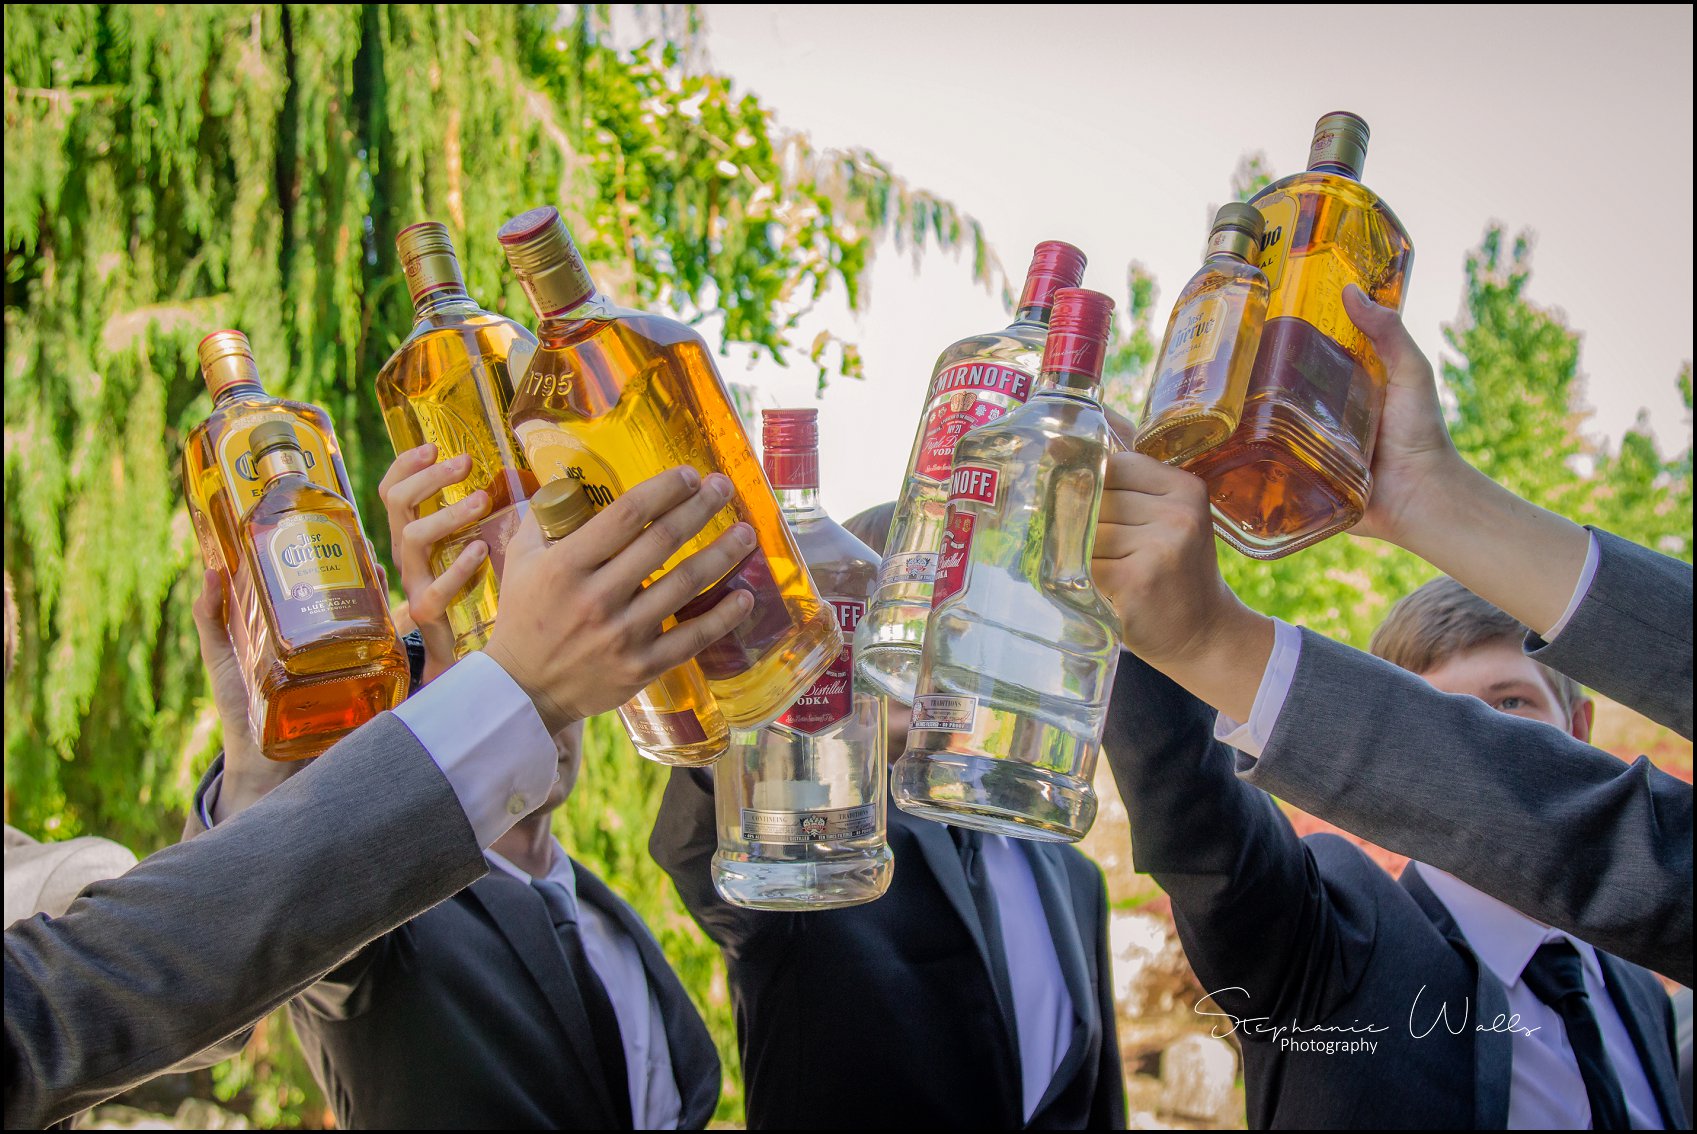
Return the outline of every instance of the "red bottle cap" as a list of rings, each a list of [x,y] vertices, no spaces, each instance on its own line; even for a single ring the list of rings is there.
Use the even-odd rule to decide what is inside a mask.
[[[813,489],[818,487],[817,409],[776,409],[762,411],[762,435],[763,465],[773,489]]]
[[[1076,288],[1081,283],[1086,263],[1085,254],[1076,247],[1061,241],[1045,241],[1036,246],[1018,308],[1022,310],[1031,307],[1053,307],[1055,294],[1059,289]]]
[[[1086,375],[1094,382],[1100,380],[1108,344],[1114,301],[1103,293],[1085,289],[1063,288],[1055,293],[1042,367],[1043,373],[1070,373]]]

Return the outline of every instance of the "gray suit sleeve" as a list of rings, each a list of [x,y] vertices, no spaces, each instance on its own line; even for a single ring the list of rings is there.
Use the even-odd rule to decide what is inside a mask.
[[[398,718],[384,712],[257,804],[209,833],[153,854],[122,877],[93,885],[58,919],[33,918],[4,931],[5,1126],[35,1127],[55,1122],[143,1081],[255,1022],[365,943],[448,897],[483,874],[484,859],[457,797],[429,754]]]
[[[1693,658],[1692,566],[1593,528],[1599,551],[1597,570],[1589,591],[1555,642],[1547,644],[1535,636],[1528,637],[1527,650],[1531,657],[1676,731],[1686,739],[1692,738]]]
[[[1300,663],[1273,733],[1259,761],[1240,756],[1240,771],[1250,783],[1380,845],[1438,867],[1536,918],[1557,926],[1601,948],[1689,984],[1692,979],[1692,788],[1641,759],[1628,765],[1547,725],[1502,714],[1474,698],[1442,694],[1417,677],[1371,656],[1304,630]]]

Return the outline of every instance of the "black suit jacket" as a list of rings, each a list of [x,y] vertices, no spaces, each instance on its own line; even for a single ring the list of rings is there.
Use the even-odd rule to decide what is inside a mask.
[[[532,886],[500,870],[494,870],[433,908],[372,942],[305,991],[289,1007],[303,1049],[343,1128],[414,1129],[612,1128],[616,1122],[612,1090],[598,1062],[582,1000],[542,898]],[[662,1014],[681,1103],[680,1128],[702,1129],[714,1114],[721,1084],[721,1063],[707,1029],[647,928],[631,908],[574,859],[578,899],[613,917],[636,944]],[[222,765],[219,758],[197,792],[191,817],[202,814],[200,796]]]
[[[1105,733],[1105,749],[1129,812],[1136,869],[1152,874],[1169,896],[1187,957],[1217,1006],[1216,1032],[1237,1031],[1242,1043],[1249,1124],[1257,1128],[1501,1128],[1507,1122],[1513,1037],[1494,1022],[1508,1011],[1504,986],[1479,960],[1439,900],[1412,867],[1395,881],[1349,841],[1326,834],[1300,839],[1270,796],[1236,778],[1233,751],[1213,739],[1213,711],[1129,653],[1121,655]],[[1606,981],[1670,1128],[1684,1125],[1675,1072],[1671,1003],[1653,974],[1598,950]],[[1363,1040],[1377,1047],[1351,1054],[1290,1047],[1290,1039],[1302,1044]]]
[[[798,913],[745,910],[720,899],[708,872],[717,841],[710,778],[704,771],[673,770],[649,846],[655,859],[669,873],[693,916],[725,952],[738,1027],[750,1128],[1017,1128],[1023,1125],[1022,1087],[1011,1027],[998,1006],[981,925],[952,839],[944,826],[889,808],[889,839],[896,863],[890,890],[877,901],[846,909]],[[1030,1125],[1037,1128],[1125,1128],[1125,1099],[1112,999],[1105,884],[1098,868],[1074,848],[1019,841],[1033,871],[1075,1014],[1069,1048]]]

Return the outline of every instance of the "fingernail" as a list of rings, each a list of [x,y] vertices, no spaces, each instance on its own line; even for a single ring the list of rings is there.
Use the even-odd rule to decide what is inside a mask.
[[[700,485],[701,481],[699,472],[693,468],[688,466],[682,466],[680,470],[687,488],[695,489]]]
[[[474,541],[468,546],[472,553],[473,558],[479,560],[488,555],[488,546],[482,541]]]
[[[755,533],[751,525],[744,523],[737,523],[731,530],[736,542],[743,546],[752,546],[756,541]]]
[[[723,474],[715,473],[707,479],[707,484],[724,499],[729,499],[732,489],[732,484],[729,478]]]
[[[738,590],[733,593],[733,600],[739,608],[746,611],[752,609],[754,602],[754,597],[752,593],[746,591]]]

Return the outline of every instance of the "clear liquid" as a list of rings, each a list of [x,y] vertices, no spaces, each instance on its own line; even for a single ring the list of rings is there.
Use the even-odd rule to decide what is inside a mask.
[[[894,768],[892,788],[897,804],[909,812],[952,824],[1032,839],[1069,842],[1083,836],[1095,818],[1096,802],[1091,785],[1119,650],[1118,619],[1092,581],[1088,568],[1111,432],[1097,402],[1077,393],[1047,389],[1004,420],[963,437],[954,455],[957,483],[964,465],[996,472],[995,503],[976,502],[956,494],[950,510],[973,521],[961,564],[939,589],[955,589],[931,612],[906,753]]]

